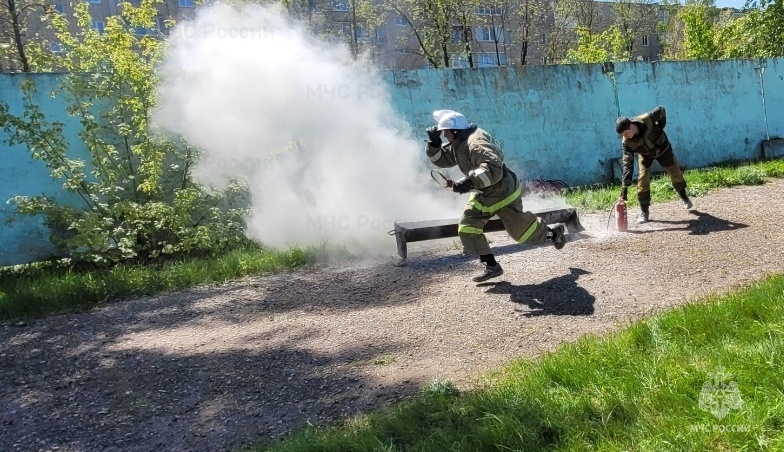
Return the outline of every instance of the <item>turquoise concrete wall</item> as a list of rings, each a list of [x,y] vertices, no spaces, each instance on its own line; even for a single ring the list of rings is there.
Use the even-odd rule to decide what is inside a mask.
[[[681,165],[690,168],[707,166],[721,161],[751,159],[760,156],[760,142],[765,139],[765,119],[758,61],[693,61],[689,62],[663,62],[654,64],[632,63],[615,65],[615,76],[618,86],[619,112],[625,116],[633,116],[659,105],[665,106],[667,111],[667,122],[666,131]]]
[[[458,111],[493,135],[502,144],[508,165],[524,178],[556,178],[579,184],[602,180],[607,170],[600,161],[607,158],[617,146],[612,125],[618,115],[611,77],[603,74],[600,65],[563,65],[559,66],[526,66],[495,68],[441,70],[423,70],[387,73],[386,77],[393,91],[393,101],[398,112],[421,134],[423,129],[433,124],[432,111],[444,108]]]
[[[763,70],[764,78],[764,87],[767,115],[767,126],[770,138],[778,137],[784,139],[784,113],[782,112],[784,97],[784,58],[766,60]]]
[[[766,60],[763,74],[765,93],[764,105],[759,60],[747,60],[635,63],[618,63],[605,73],[600,65],[572,65],[393,72],[386,74],[396,109],[418,132],[432,123],[430,112],[441,108],[456,109],[497,137],[504,147],[509,165],[525,178],[545,178],[562,179],[573,185],[596,183],[613,176],[619,177],[620,140],[614,130],[614,121],[619,115],[633,116],[663,105],[668,111],[667,131],[678,158],[686,168],[702,167],[726,161],[755,159],[761,157],[761,141],[770,136],[784,136],[784,116],[776,112],[784,99],[784,59]]]
[[[13,206],[6,201],[15,196],[33,196],[42,194],[54,197],[58,200],[78,206],[80,201],[62,188],[62,181],[53,180],[44,163],[33,159],[25,146],[8,146],[8,135],[0,128],[0,213],[0,266],[19,264],[49,258],[56,252],[49,239],[49,233],[41,218],[14,215]],[[52,98],[50,94],[59,84],[59,76],[55,74],[36,74],[30,75],[0,74],[0,100],[9,105],[12,113],[19,115],[23,110],[23,101],[20,90],[22,80],[32,78],[38,88],[36,101],[49,121],[60,121],[65,123],[65,137],[72,144],[74,155],[84,158],[85,152],[79,145],[77,121],[66,114],[66,104],[62,99]]]
[[[447,108],[460,111],[496,137],[504,147],[508,164],[523,178],[557,178],[573,185],[601,182],[618,175],[617,161],[620,156],[620,141],[613,128],[617,115],[633,116],[663,104],[668,112],[667,131],[679,159],[688,169],[731,160],[749,160],[761,157],[761,141],[769,137],[784,137],[784,116],[780,112],[784,99],[784,59],[760,60],[635,63],[617,64],[605,72],[600,64],[385,72],[384,77],[390,89],[394,108],[412,127],[417,139],[425,139],[423,130],[432,124],[432,110]],[[43,163],[31,159],[27,150],[18,146],[9,148],[5,143],[7,136],[0,131],[0,265],[23,263],[47,257],[54,251],[48,241],[48,233],[39,219],[23,218],[11,224],[6,222],[13,217],[4,201],[15,195],[49,194],[78,205],[78,201],[63,193],[60,181],[52,181]],[[76,121],[66,115],[64,102],[48,94],[59,83],[57,74],[33,75],[40,88],[37,102],[50,119],[64,122],[75,154],[84,154],[76,135]],[[22,104],[18,86],[24,76],[1,74],[0,79],[0,99],[11,105],[12,111],[21,112]]]

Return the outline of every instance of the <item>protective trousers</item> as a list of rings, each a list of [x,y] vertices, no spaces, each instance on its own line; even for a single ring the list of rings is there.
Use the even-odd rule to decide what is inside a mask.
[[[542,245],[546,242],[548,228],[533,213],[523,211],[522,196],[518,196],[512,201],[502,206],[485,207],[478,203],[472,195],[465,207],[459,222],[458,232],[463,248],[464,254],[473,256],[491,254],[491,249],[484,233],[484,228],[487,223],[494,215],[498,215],[504,225],[505,229],[509,236],[518,242],[531,245]]]
[[[669,176],[673,187],[676,191],[680,191],[686,188],[687,185],[679,164],[671,149],[656,158],[647,158],[638,154],[639,170],[637,189],[638,202],[642,205],[650,205],[650,168],[654,161],[658,161],[662,168]]]

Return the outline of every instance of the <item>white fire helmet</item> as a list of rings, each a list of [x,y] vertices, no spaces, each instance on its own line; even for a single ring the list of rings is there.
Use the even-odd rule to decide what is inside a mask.
[[[437,123],[437,130],[463,130],[468,128],[469,123],[465,116],[458,112],[450,110],[438,110],[433,113],[433,117]]]

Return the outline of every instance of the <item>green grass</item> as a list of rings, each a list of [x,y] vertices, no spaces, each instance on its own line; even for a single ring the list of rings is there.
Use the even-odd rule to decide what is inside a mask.
[[[519,360],[485,379],[485,387],[461,395],[449,381],[438,380],[425,388],[420,397],[395,406],[387,411],[354,418],[337,427],[304,429],[282,441],[258,445],[254,450],[285,451],[534,451],[541,450],[578,451],[639,451],[702,450],[707,451],[784,450],[784,275],[770,277],[738,293],[703,300],[635,324],[625,330],[603,338],[587,337],[536,360]],[[721,419],[700,408],[701,391],[716,401],[719,393],[703,386],[721,368],[728,374],[722,383],[736,382],[742,404]]]
[[[0,268],[0,322],[8,322],[27,317],[37,317],[55,313],[87,309],[110,301],[183,289],[201,284],[218,283],[247,275],[284,270],[311,263],[317,256],[327,254],[326,245],[309,249],[295,248],[280,252],[271,251],[251,245],[209,258],[174,261],[150,266],[119,266],[109,270],[84,271],[48,263],[37,263],[23,266]],[[739,165],[728,165],[719,167],[687,171],[686,176],[690,192],[700,197],[714,189],[739,185],[755,185],[763,183],[766,177],[784,177],[784,158]],[[571,189],[566,196],[568,203],[586,210],[608,210],[618,198],[620,186]],[[652,179],[652,201],[659,202],[677,197],[665,176]],[[629,200],[631,206],[637,202],[631,187]],[[348,255],[344,250],[338,250],[344,257]]]
[[[179,290],[201,284],[218,283],[249,275],[286,270],[305,265],[330,252],[327,245],[308,248],[293,247],[283,251],[271,251],[251,244],[213,257],[164,262],[158,265],[121,265],[108,269],[76,270],[70,266],[51,263],[41,263],[0,269],[0,321],[7,322],[29,317],[38,317],[54,313],[76,311],[91,308],[108,301]],[[346,256],[345,250],[337,250],[341,255]]]
[[[784,177],[784,159],[773,159],[751,163],[733,164],[685,171],[684,176],[687,182],[690,196],[699,197],[717,189],[743,185],[762,185],[766,178],[779,178]],[[620,193],[620,184],[577,188],[568,190],[565,197],[569,204],[587,211],[605,211],[611,208],[618,198]],[[667,174],[662,174],[651,178],[651,199],[653,203],[677,199],[677,195],[673,189]],[[635,184],[629,190],[628,200],[630,208],[637,205]]]

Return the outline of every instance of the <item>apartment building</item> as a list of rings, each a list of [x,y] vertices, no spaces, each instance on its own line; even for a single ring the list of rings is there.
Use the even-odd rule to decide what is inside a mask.
[[[657,4],[610,2],[587,0],[577,3],[581,9],[567,11],[555,0],[523,0],[502,6],[480,6],[471,11],[469,23],[461,23],[456,16],[452,21],[451,38],[438,43],[436,51],[431,51],[429,60],[416,36],[429,26],[427,22],[417,21],[405,12],[394,12],[389,7],[378,26],[372,27],[355,11],[351,0],[307,0],[291,11],[305,19],[313,30],[345,42],[354,53],[368,52],[379,68],[403,70],[430,67],[478,67],[532,64],[550,64],[562,61],[566,49],[574,45],[574,28],[587,25],[596,34],[613,24],[620,24],[634,32],[635,38],[630,50],[635,58],[644,61],[656,61],[661,57],[662,49],[657,29],[659,23],[667,20],[668,10]],[[193,0],[166,0],[158,9],[155,29],[137,29],[137,34],[147,34],[165,38],[169,32],[165,22],[169,17],[179,21],[192,17],[201,6]],[[117,0],[88,0],[93,27],[101,33],[105,27],[107,17],[118,14],[120,7]],[[51,42],[51,51],[60,51],[56,42],[39,22],[30,17],[26,40],[38,34]],[[73,9],[69,0],[45,0],[49,8],[65,14],[72,14]],[[6,57],[1,70],[16,70]],[[626,20],[618,20],[619,12]],[[0,21],[0,37],[4,25]]]
[[[481,67],[544,63],[547,44],[547,29],[552,20],[546,14],[538,15],[530,14],[528,19],[518,17],[525,12],[517,8],[505,8],[498,6],[479,6],[473,12],[470,23],[462,23],[456,19],[452,21],[451,29],[445,33],[450,38],[432,44],[436,48],[426,53],[417,35],[421,35],[428,23],[415,21],[409,14],[392,12],[388,13],[382,24],[373,30],[365,30],[360,23],[357,28],[357,35],[362,43],[361,49],[370,52],[379,68],[404,70],[431,67]],[[335,20],[342,21],[343,29],[351,40],[352,23],[349,19],[346,0],[332,0],[330,7],[334,9],[345,9],[344,17],[336,16]],[[531,0],[541,5],[545,4],[543,0]]]
[[[325,6],[343,14],[333,14],[332,21],[340,23],[347,39],[351,40],[353,29],[356,34],[359,48],[369,50],[379,66],[386,69],[412,69],[436,66],[443,67],[478,67],[531,64],[549,64],[561,62],[567,49],[575,45],[575,29],[579,26],[587,27],[597,34],[617,23],[634,35],[629,50],[633,58],[643,61],[659,60],[663,50],[659,37],[659,24],[668,21],[668,9],[655,3],[646,3],[583,1],[581,12],[568,11],[566,15],[555,0],[523,0],[506,6],[479,6],[474,10],[470,24],[460,24],[458,20],[453,20],[452,39],[436,52],[431,52],[431,58],[438,58],[434,62],[425,57],[422,47],[415,37],[415,31],[421,33],[423,24],[415,23],[405,14],[390,13],[376,30],[365,30],[361,23],[352,22],[349,0],[333,0]],[[619,15],[626,19],[620,21]]]

